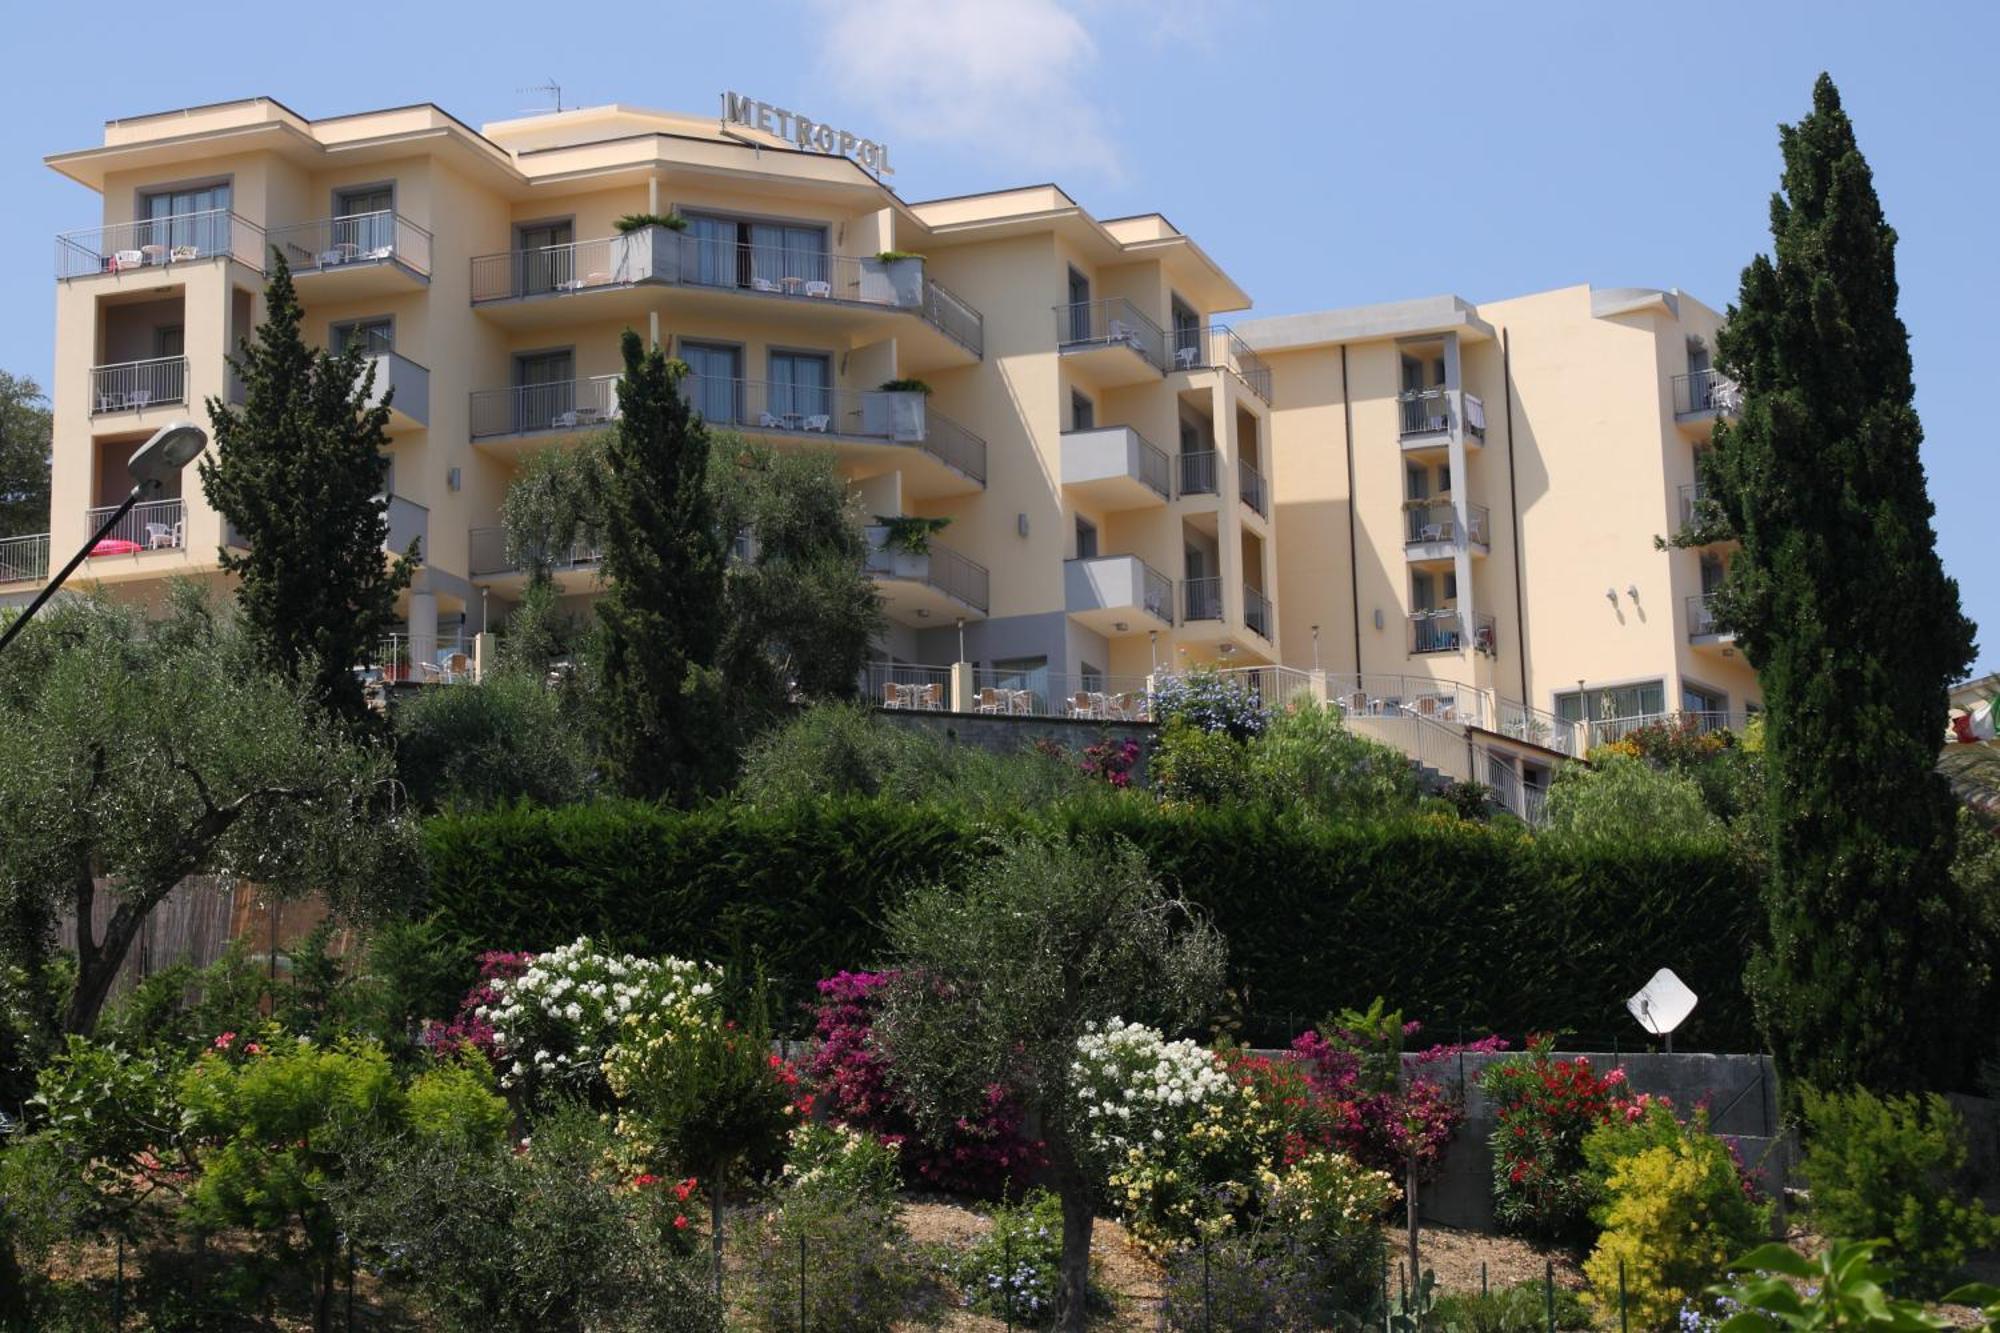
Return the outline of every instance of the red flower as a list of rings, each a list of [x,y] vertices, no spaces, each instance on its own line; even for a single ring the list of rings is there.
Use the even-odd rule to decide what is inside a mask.
[[[676,1215],[673,1224],[677,1230],[684,1230],[688,1225],[688,1218],[684,1215]]]
[[[642,1173],[633,1179],[632,1184],[635,1189],[641,1189],[659,1183],[659,1178],[651,1173]]]

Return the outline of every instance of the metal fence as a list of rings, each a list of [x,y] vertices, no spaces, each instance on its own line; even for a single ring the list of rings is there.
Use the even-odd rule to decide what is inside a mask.
[[[1222,668],[1216,673],[1219,678],[1239,685],[1268,709],[1281,709],[1300,696],[1312,697],[1314,688],[1312,673],[1281,665]]]
[[[973,671],[973,713],[986,715],[1104,721],[1142,722],[1151,720],[1151,702],[1145,678],[1086,674],[1069,675],[1040,669],[1025,671],[981,668]]]
[[[113,224],[59,234],[55,240],[55,267],[58,280],[105,273],[119,273],[228,256],[262,271],[265,239],[261,228],[225,208]]]
[[[1452,608],[1414,612],[1409,618],[1410,652],[1414,654],[1460,651],[1466,645],[1469,632],[1471,644],[1478,651],[1491,653],[1497,650],[1497,634],[1494,617],[1487,613],[1475,613],[1469,627],[1463,614]]]
[[[925,300],[921,312],[926,320],[943,333],[977,356],[983,356],[983,316],[968,302],[940,284],[927,279],[925,285]]]
[[[1179,495],[1212,494],[1218,493],[1218,453],[1213,450],[1181,452],[1178,456]]]
[[[1451,501],[1406,501],[1406,543],[1458,543],[1459,522],[1457,509]],[[1468,503],[1466,510],[1465,535],[1470,541],[1483,544],[1489,541],[1490,515],[1487,506]]]
[[[1183,579],[1183,595],[1182,616],[1184,622],[1201,621],[1218,621],[1223,619],[1222,580],[1218,577]]]
[[[388,636],[378,644],[372,659],[362,671],[363,677],[389,683],[444,684],[475,683],[478,675],[475,647],[476,636],[460,628],[441,630],[430,635],[398,633]]]
[[[51,535],[43,533],[29,535],[0,538],[0,582],[41,581],[48,576]]]
[[[92,550],[93,556],[135,553],[139,551],[181,549],[186,543],[186,509],[184,500],[177,498],[139,502],[102,537],[98,538]],[[84,516],[87,529],[93,533],[121,506],[109,505],[87,509]]]
[[[1679,416],[1707,412],[1732,412],[1740,391],[1734,381],[1712,368],[1674,376],[1672,381],[1675,413]]]
[[[900,710],[936,712],[949,711],[952,704],[952,668],[948,666],[898,663],[868,663],[864,668],[862,687],[864,698],[882,708]]]
[[[330,270],[349,264],[393,260],[428,277],[432,260],[432,233],[390,209],[315,220],[273,229],[268,234],[270,244],[283,254],[293,272],[303,274]]]
[[[618,392],[619,376],[611,375],[471,392],[470,399],[470,436],[475,439],[541,431],[587,429],[616,419],[619,415]]]
[[[1445,433],[1451,430],[1454,413],[1451,393],[1442,386],[1426,389],[1406,390],[1397,395],[1400,412],[1400,433],[1403,437]]]
[[[91,412],[92,416],[119,411],[141,409],[156,405],[184,403],[186,399],[188,364],[185,356],[170,356],[101,366],[91,367]]]
[[[468,544],[468,574],[475,577],[520,572],[529,561],[515,559],[508,553],[506,533],[502,526],[470,528]],[[595,538],[579,539],[547,563],[555,571],[593,567],[602,560],[601,548]]]
[[[1159,325],[1145,315],[1127,298],[1111,298],[1058,305],[1054,309],[1058,343],[1063,351],[1086,350],[1095,347],[1126,346],[1163,373],[1169,368],[1166,337]]]
[[[1268,641],[1273,639],[1271,602],[1260,590],[1247,584],[1243,588],[1244,606],[1244,622],[1247,628]]]
[[[1391,673],[1327,674],[1327,688],[1330,697],[1347,715],[1365,717],[1390,717],[1407,713],[1443,722],[1486,725],[1485,697],[1480,691],[1454,681]]]
[[[1724,710],[1677,710],[1597,719],[1581,724],[1587,735],[1590,748],[1610,743],[1650,728],[1676,728],[1699,734],[1741,729],[1747,719],[1745,715]]]
[[[1260,356],[1226,325],[1177,325],[1167,334],[1173,370],[1224,369],[1232,372],[1257,396],[1268,404],[1271,400],[1271,372]]]
[[[691,376],[682,380],[682,390],[705,421],[715,426],[812,437],[836,436],[910,445],[983,485],[986,473],[986,441],[930,406],[921,391],[899,391]]]
[[[1268,517],[1269,509],[1268,485],[1262,474],[1247,460],[1239,458],[1239,495],[1242,501],[1260,516]]]
[[[1578,725],[1544,710],[1534,708],[1518,701],[1496,698],[1495,705],[1497,716],[1490,725],[1492,729],[1511,738],[1546,748],[1571,757],[1579,757],[1582,748]]]

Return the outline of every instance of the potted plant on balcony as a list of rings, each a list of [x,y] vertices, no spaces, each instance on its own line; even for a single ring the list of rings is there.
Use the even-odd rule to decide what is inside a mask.
[[[892,438],[900,442],[920,442],[926,435],[926,400],[933,390],[925,381],[913,378],[897,378],[881,382],[876,393],[863,395],[863,429],[866,434]]]
[[[922,255],[894,250],[885,250],[861,261],[859,299],[865,302],[913,309],[921,306],[924,292],[924,259]]]
[[[613,224],[618,233],[611,241],[611,281],[622,284],[656,279],[671,281],[677,276],[676,247],[668,233],[684,232],[688,225],[686,219],[674,214],[635,213],[619,217]]]
[[[933,535],[950,524],[951,519],[906,515],[876,515],[876,525],[865,531],[870,545],[881,552],[887,567],[886,572],[893,577],[920,580],[926,577],[929,570],[930,542]]]

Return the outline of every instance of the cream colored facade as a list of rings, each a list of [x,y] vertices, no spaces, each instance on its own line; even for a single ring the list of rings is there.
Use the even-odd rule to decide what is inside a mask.
[[[1429,680],[1476,692],[1484,703],[1455,713],[1501,735],[1547,739],[1521,717],[1566,708],[1562,695],[1659,683],[1629,696],[1658,712],[1694,701],[1737,712],[1755,699],[1754,677],[1726,643],[1689,632],[1684,599],[1700,592],[1700,555],[1651,547],[1676,521],[1709,411],[1673,411],[1691,337],[1712,344],[1716,315],[1679,293],[1566,290],[1475,308],[1453,299],[1221,325],[1250,298],[1162,215],[1098,220],[1053,184],[909,204],[853,161],[714,119],[613,105],[469,127],[430,105],[310,121],[262,97],[109,123],[102,146],[51,156],[50,166],[102,195],[102,218],[57,240],[54,502],[47,550],[59,563],[124,495],[123,457],[154,428],[233,392],[225,354],[258,324],[272,248],[288,254],[311,342],[363,339],[393,400],[392,543],[421,538],[424,565],[404,607],[418,655],[500,623],[522,587],[498,537],[500,501],[525,455],[577,439],[615,416],[619,334],[631,327],[691,364],[696,405],[714,422],[784,445],[831,448],[871,514],[949,518],[926,556],[881,547],[870,560],[892,624],[877,654],[886,662],[948,668],[962,691],[1029,676],[1048,699],[1196,663],[1325,672],[1325,692],[1400,706]],[[230,539],[189,470],[183,496],[133,516],[78,577],[153,596],[171,574],[217,577],[217,548]],[[592,551],[577,550],[559,576],[578,599],[598,588]],[[0,576],[41,573],[20,547],[0,553]],[[685,218],[687,228],[616,226],[634,213]],[[930,393],[881,387],[914,378]]]

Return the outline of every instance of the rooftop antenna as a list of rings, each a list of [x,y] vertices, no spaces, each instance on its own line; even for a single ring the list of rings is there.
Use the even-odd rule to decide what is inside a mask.
[[[1661,967],[1640,991],[1628,999],[1627,1007],[1637,1021],[1650,1033],[1664,1037],[1666,1052],[1672,1053],[1672,1034],[1696,1007],[1697,997],[1671,969]]]
[[[519,94],[541,94],[554,101],[554,111],[559,113],[563,110],[561,85],[551,77],[547,83],[516,89]],[[546,111],[546,108],[535,108],[531,114]]]

